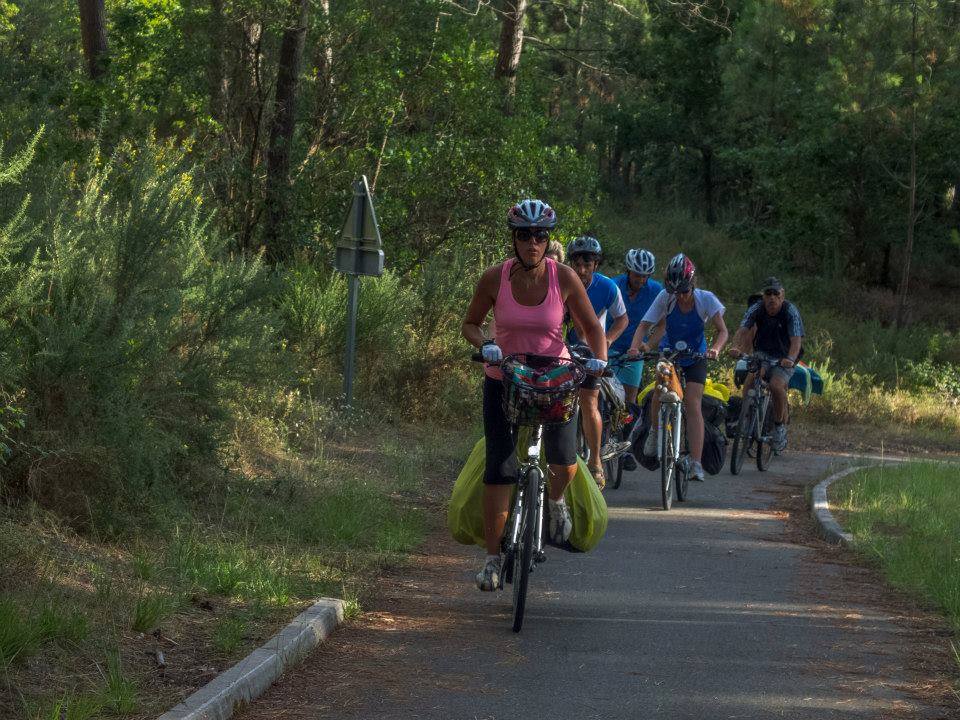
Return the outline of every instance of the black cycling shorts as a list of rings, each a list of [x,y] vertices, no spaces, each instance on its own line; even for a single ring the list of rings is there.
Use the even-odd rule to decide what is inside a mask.
[[[595,390],[599,388],[599,377],[595,375],[591,374],[587,374],[583,382],[580,387],[585,390]]]
[[[509,425],[503,411],[503,396],[504,390],[502,381],[486,377],[483,386],[483,413],[486,450],[486,461],[484,483],[496,485],[514,484],[517,480],[519,463],[516,454],[516,444]],[[576,464],[576,416],[563,425],[544,427],[543,441],[547,463],[555,465],[568,466]]]
[[[705,385],[707,374],[707,360],[704,358],[700,358],[691,365],[685,366],[675,365],[682,374],[686,382],[693,382]]]

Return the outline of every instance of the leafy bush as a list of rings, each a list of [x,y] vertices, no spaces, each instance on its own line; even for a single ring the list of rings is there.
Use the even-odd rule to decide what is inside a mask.
[[[217,233],[178,154],[158,146],[124,144],[107,160],[95,156],[83,167],[66,166],[52,181],[44,205],[24,218],[18,247],[4,244],[11,280],[0,295],[0,302],[14,320],[0,329],[0,346],[8,353],[3,391],[19,396],[25,425],[17,434],[8,468],[13,485],[45,504],[108,531],[119,530],[125,513],[142,511],[175,496],[174,480],[198,456],[212,457],[218,446],[218,431],[229,399],[244,385],[271,382],[272,320],[262,307],[272,283],[258,259],[228,256],[226,240]],[[88,505],[79,498],[91,498],[91,517],[76,517]]]

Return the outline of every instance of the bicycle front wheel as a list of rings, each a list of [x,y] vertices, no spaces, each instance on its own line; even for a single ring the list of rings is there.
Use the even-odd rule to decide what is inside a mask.
[[[674,453],[672,437],[673,433],[673,412],[662,412],[660,426],[661,437],[660,442],[661,480],[662,505],[664,510],[670,510],[673,502],[673,485],[676,468],[676,460]]]
[[[773,443],[774,421],[770,398],[766,397],[763,402],[761,411],[760,430],[756,453],[757,468],[761,471],[766,471],[769,467],[770,461],[773,454]]]
[[[524,486],[525,501],[521,511],[521,526],[517,544],[514,549],[512,578],[513,598],[513,632],[519,632],[522,626],[528,589],[529,576],[534,560],[534,536],[537,519],[537,512],[540,472],[536,467],[528,471]]]

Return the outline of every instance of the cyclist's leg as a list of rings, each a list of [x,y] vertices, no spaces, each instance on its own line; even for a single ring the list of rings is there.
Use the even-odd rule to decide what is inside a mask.
[[[700,462],[702,455],[704,440],[704,422],[702,412],[702,398],[705,384],[688,380],[684,394],[684,403],[685,419],[691,459]]]
[[[778,366],[771,369],[770,374],[769,385],[773,402],[774,426],[773,449],[780,453],[787,447],[787,433],[785,424],[787,420],[788,410],[787,391],[790,377],[793,371]]]
[[[549,476],[548,498],[549,502],[551,539],[555,542],[562,542],[568,539],[572,529],[572,519],[564,500],[564,491],[575,476],[577,468],[576,461],[576,421],[572,420],[564,425],[549,427],[544,431],[544,450],[548,464]]]
[[[584,435],[590,454],[589,463],[592,470],[601,467],[600,454],[600,444],[602,428],[602,423],[598,406],[599,390],[596,377],[590,375],[580,390],[581,420]]]
[[[574,478],[577,468],[576,461],[576,418],[562,425],[549,426],[544,429],[543,438],[544,453],[549,467],[549,498],[556,501],[561,499],[568,484]]]
[[[704,422],[702,412],[702,400],[707,371],[707,363],[706,359],[700,359],[691,365],[681,367],[686,383],[684,394],[684,404],[686,431],[692,465],[691,474],[693,479],[702,480],[704,475],[701,463],[704,440]]]
[[[786,372],[784,368],[772,368],[769,374],[769,386],[772,395],[774,408],[774,419],[776,423],[780,424],[786,421],[787,417],[787,393],[788,385],[792,372]]]
[[[742,401],[740,410],[739,427],[742,427],[743,420],[749,409],[749,403],[746,401],[748,396],[747,393],[749,389],[753,388],[755,380],[755,373],[748,373],[742,386]]]
[[[488,556],[499,555],[501,540],[509,513],[512,491],[517,479],[518,466],[516,457],[515,442],[510,426],[503,412],[502,403],[503,387],[501,381],[486,377],[483,388],[483,412],[486,453],[485,462],[483,509],[484,513],[484,538]]]
[[[644,362],[640,360],[641,361],[629,362],[617,368],[615,373],[617,378],[624,387],[625,393],[625,399],[628,404],[635,403],[639,392],[641,381]],[[620,357],[619,353],[610,355],[610,361]]]

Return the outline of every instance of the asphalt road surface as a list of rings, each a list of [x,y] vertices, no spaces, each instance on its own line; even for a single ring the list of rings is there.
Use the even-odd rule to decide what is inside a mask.
[[[512,634],[510,593],[482,594],[472,584],[482,551],[455,545],[441,533],[415,567],[388,578],[381,596],[361,619],[340,630],[297,670],[239,715],[245,720],[273,718],[459,718],[477,720],[627,718],[715,719],[946,718],[959,716],[922,690],[925,659],[945,642],[877,599],[875,578],[814,543],[798,542],[796,523],[788,513],[804,513],[803,485],[845,464],[847,460],[787,453],[763,475],[747,465],[739,478],[723,473],[690,485],[690,500],[665,513],[659,506],[659,473],[627,473],[622,488],[605,492],[611,515],[607,535],[595,552],[576,555],[549,548],[549,559],[533,573],[523,632]]]

